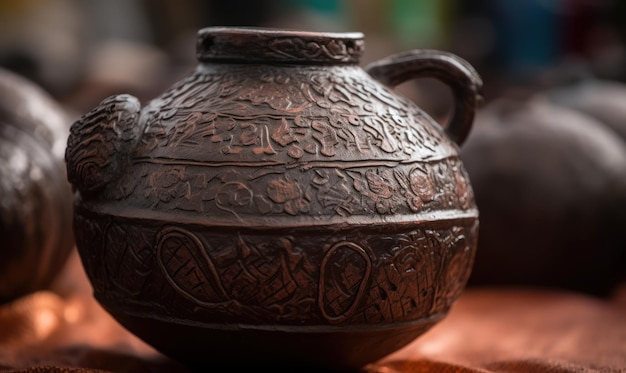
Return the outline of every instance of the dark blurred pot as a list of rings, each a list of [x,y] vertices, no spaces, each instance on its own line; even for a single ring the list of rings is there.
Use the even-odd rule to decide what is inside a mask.
[[[478,251],[470,285],[498,284],[552,287],[585,292],[600,295],[607,294],[624,275],[626,239],[623,233],[626,222],[626,148],[623,142],[601,123],[576,111],[557,106],[542,98],[527,101],[511,101],[503,99],[492,103],[477,115],[475,129],[462,150],[461,156],[470,175],[481,214]]]
[[[7,301],[40,289],[47,287],[63,266],[74,244],[71,225],[72,199],[71,187],[66,178],[63,156],[71,122],[60,105],[36,84],[5,70],[0,71],[0,302]]]
[[[555,104],[581,112],[594,118],[601,122],[616,133],[620,138],[626,141],[626,84],[620,82],[583,76],[582,76],[568,84],[563,84],[546,91],[544,94],[549,100]]]

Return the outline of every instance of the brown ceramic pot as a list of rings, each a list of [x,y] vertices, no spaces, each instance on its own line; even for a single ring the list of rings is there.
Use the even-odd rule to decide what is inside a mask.
[[[459,144],[465,139],[472,123],[481,82],[474,70],[460,58],[443,52],[420,50],[393,56],[362,69],[358,64],[364,45],[361,33],[319,33],[247,28],[210,28],[200,30],[197,47],[198,67],[194,72],[143,107],[130,95],[111,96],[73,125],[66,154],[69,178],[76,188],[75,231],[78,248],[98,301],[125,327],[164,353],[189,364],[279,364],[344,369],[358,368],[401,348],[442,319],[464,287],[472,268],[479,216],[468,177],[459,158]],[[458,104],[445,130],[411,102],[385,87],[418,77],[436,77],[450,85]]]
[[[63,156],[69,132],[69,120],[63,108],[47,93],[34,83],[7,70],[0,70],[0,303],[46,288],[60,271],[74,246],[72,231],[72,192],[66,176]]]

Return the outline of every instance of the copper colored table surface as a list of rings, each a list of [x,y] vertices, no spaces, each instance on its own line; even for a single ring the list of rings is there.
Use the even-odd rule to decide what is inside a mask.
[[[493,288],[468,288],[455,304],[447,318],[414,342],[380,361],[364,368],[367,373],[424,372],[626,372],[626,287],[620,287],[610,298],[600,299],[579,294],[535,289]],[[42,291],[0,306],[0,371],[25,372],[188,372],[186,368],[163,356],[123,329],[92,299],[90,287],[75,252],[51,291]]]

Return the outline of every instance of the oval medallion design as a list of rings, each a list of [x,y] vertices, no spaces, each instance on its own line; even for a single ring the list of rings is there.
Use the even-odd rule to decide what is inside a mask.
[[[350,242],[340,242],[333,245],[324,256],[321,266],[318,301],[320,309],[324,317],[331,323],[340,323],[348,319],[354,312],[362,299],[372,271],[372,265],[371,260],[365,250],[357,244]]]
[[[228,301],[228,298],[215,267],[209,256],[208,256],[202,243],[194,234],[182,228],[174,227],[165,227],[157,235],[157,260],[165,278],[184,297],[203,307],[211,308]]]

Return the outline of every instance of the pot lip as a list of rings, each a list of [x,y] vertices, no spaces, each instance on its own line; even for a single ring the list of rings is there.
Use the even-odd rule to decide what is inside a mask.
[[[216,35],[220,34],[224,35],[251,36],[256,36],[258,33],[268,37],[286,37],[319,38],[324,38],[348,40],[358,40],[364,38],[364,34],[360,32],[328,32],[312,31],[284,28],[259,27],[255,26],[210,26],[199,30],[199,34],[211,34]]]
[[[264,27],[216,26],[199,29],[197,38],[196,53],[199,62],[222,61],[244,63],[279,63],[312,64],[357,64],[364,50],[364,34],[360,32],[324,32]]]

